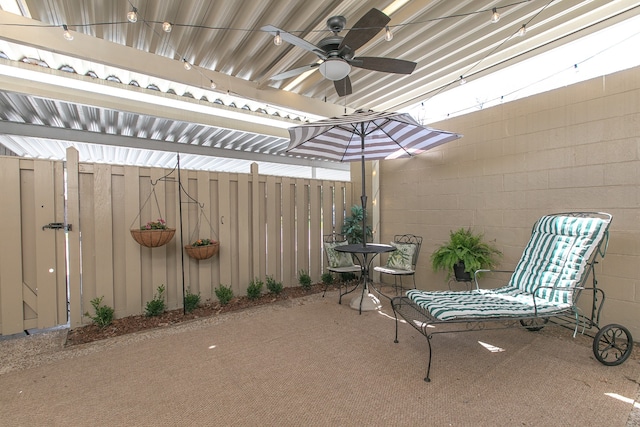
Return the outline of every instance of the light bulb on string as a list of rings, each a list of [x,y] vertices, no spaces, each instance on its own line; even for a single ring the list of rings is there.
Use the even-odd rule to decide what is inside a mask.
[[[217,88],[217,84],[212,80],[210,80],[210,87],[211,89],[215,89]]]
[[[385,29],[385,35],[384,37],[386,41],[391,41],[393,38],[393,34],[390,29],[389,26],[386,26]]]
[[[462,85],[466,84],[467,80],[466,82],[466,78],[465,80],[464,77],[461,75],[460,77],[459,84]]]
[[[172,28],[172,24],[170,22],[166,21],[164,23],[163,21],[162,27],[163,31],[167,33],[171,32]]]
[[[183,58],[183,63],[184,69],[188,71],[192,69],[192,66],[187,60]]]
[[[63,25],[63,30],[64,28],[63,35],[64,39],[68,41],[72,41],[74,38],[74,37],[69,30],[67,26],[68,25]]]
[[[500,15],[497,10],[497,8],[493,8],[492,13],[491,22],[493,23],[497,23],[500,19]]]
[[[282,43],[282,38],[280,34],[280,31],[277,31],[275,36],[274,39],[274,43],[276,46],[280,46]]]
[[[517,34],[517,35],[521,37],[525,36],[526,32],[527,32],[526,25],[527,24],[523,24],[521,28],[519,30]]]
[[[127,13],[127,20],[132,23],[136,23],[138,19],[137,10],[137,8],[136,7],[132,7],[132,10]]]

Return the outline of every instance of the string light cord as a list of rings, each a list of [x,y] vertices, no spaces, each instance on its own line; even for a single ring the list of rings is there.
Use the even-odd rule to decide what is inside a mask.
[[[560,70],[546,76],[526,85],[498,97],[485,101],[484,103],[496,102],[524,90],[539,84],[547,80],[551,79],[578,67],[579,66],[614,48],[619,45],[626,42],[632,38],[640,36],[640,30],[614,44],[607,47],[574,64],[565,67]],[[449,115],[456,115],[464,112],[468,110],[473,110],[477,109],[479,104],[475,104],[472,106],[466,107],[449,113]]]
[[[465,17],[474,15],[494,12],[494,8],[499,11],[533,1],[531,0],[520,0],[498,7],[493,7],[465,13],[461,13],[387,26],[391,28],[398,28],[413,25],[418,25],[450,19]],[[260,29],[239,28],[220,26],[209,26],[198,24],[170,23],[174,27],[191,28],[204,30],[223,31],[264,32]],[[465,79],[475,74],[474,70],[490,56],[498,51],[510,40],[518,34],[517,30],[461,74],[461,78]],[[424,98],[425,94],[415,97],[416,102],[419,98],[423,102],[427,102],[447,89],[452,85],[461,82],[460,77],[431,91],[426,94],[427,98]],[[156,30],[155,25],[162,25],[165,21],[147,21],[133,3],[129,1],[130,9],[136,11],[139,21],[148,26],[157,35],[161,38],[163,34]],[[64,24],[68,27],[83,28],[106,25],[129,24],[135,25],[126,20],[119,21],[86,23],[80,24]],[[47,28],[63,27],[62,25],[44,24],[26,24],[2,23],[0,26],[34,27]],[[522,27],[527,27],[546,9],[556,0],[550,0],[535,13]],[[554,76],[566,70],[564,70],[549,76],[529,85],[525,86],[499,98],[495,98],[491,101],[503,98]],[[290,34],[307,34],[312,33],[327,32],[327,30],[286,30]],[[179,53],[170,43],[169,47],[173,50],[180,61],[186,61],[185,57]],[[203,73],[201,68],[189,63],[205,79],[214,82]],[[603,52],[599,52],[579,63],[572,65],[574,67]],[[498,64],[485,68],[483,72],[491,69]],[[469,107],[452,113],[453,114],[473,107]],[[232,94],[231,90],[225,90],[228,95]],[[347,32],[355,29],[345,28]],[[358,28],[357,30],[365,30],[369,28]]]
[[[502,46],[518,34],[518,32],[515,32],[508,37],[473,65],[468,69],[466,71],[463,75],[466,76],[472,71],[481,63],[496,52],[502,48]],[[557,0],[551,0],[544,6],[523,25],[527,26],[536,18],[537,18],[550,4]]]
[[[143,24],[148,26],[158,37],[162,37],[162,34],[156,30],[154,24],[162,26],[166,22],[170,22],[171,27],[178,27],[220,31],[263,32],[261,29],[254,29],[217,26],[209,26],[198,24],[188,24],[174,23],[170,21],[154,21],[146,20],[137,7],[129,0],[129,5],[132,11],[136,12],[138,18]],[[417,25],[444,20],[469,16],[505,9],[532,1],[533,0],[520,0],[500,7],[483,9],[471,12],[450,15],[388,26],[388,28],[398,28],[411,25]],[[104,25],[125,24],[131,24],[126,19],[125,21],[105,22],[78,24],[64,24],[66,27],[85,28]],[[186,60],[186,56],[181,54],[175,47],[170,44],[168,45],[175,53],[179,60],[185,63],[185,69],[190,70],[196,65]],[[485,59],[492,54],[514,35],[512,35],[474,65],[461,76],[465,76]],[[54,27],[60,27],[60,25],[42,24],[0,24],[1,25],[37,27],[49,28]],[[204,80],[205,78],[211,82],[210,88],[214,90],[217,86],[213,80],[205,75],[199,67],[194,68]],[[304,33],[325,32],[328,30],[293,30],[288,32],[292,34],[297,33],[301,34]],[[444,86],[432,96],[436,95],[453,83],[453,82]],[[532,18],[527,23],[531,22],[544,8]],[[359,28],[355,30],[366,30],[370,28]],[[350,32],[353,28],[344,28]],[[554,1],[550,0],[549,4]]]
[[[473,75],[471,72],[490,56],[497,52],[506,43],[514,37],[517,33],[517,31],[508,37],[474,64],[465,71],[460,77],[467,78]],[[452,85],[460,82],[461,81],[458,77],[456,80],[446,83],[439,87],[434,89],[426,94],[428,97],[424,99],[425,93],[408,101],[416,101],[420,98],[423,102],[427,102],[447,89]],[[551,0],[534,14],[524,25],[529,25],[536,18],[552,3],[557,0]],[[484,69],[483,71],[493,69],[497,64]],[[511,6],[522,3],[524,2],[520,2],[509,5]]]
[[[256,32],[265,33],[262,29],[248,28],[243,28],[220,26],[209,26],[198,24],[190,24],[176,23],[169,21],[155,21],[145,20],[138,9],[129,1],[130,7],[136,9],[139,20],[147,24],[157,24],[161,25],[165,22],[170,22],[173,27],[178,27],[222,31]],[[471,12],[456,14],[392,25],[388,25],[389,28],[397,28],[414,25],[417,25],[449,19],[481,14],[492,12],[494,7]],[[97,26],[123,24],[131,24],[126,20],[120,21],[98,22],[89,23],[65,24],[69,27],[82,28]],[[24,24],[2,23],[0,26],[13,26],[49,28],[60,27],[63,25],[45,24]],[[328,32],[329,30],[324,29],[322,30],[285,30],[291,34],[297,34],[320,33]],[[534,0],[522,0],[502,6],[495,8],[501,10],[533,1]],[[345,27],[342,31],[361,30],[368,30],[373,28],[366,27],[354,28]]]

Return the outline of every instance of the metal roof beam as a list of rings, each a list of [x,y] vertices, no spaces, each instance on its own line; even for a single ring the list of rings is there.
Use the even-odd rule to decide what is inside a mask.
[[[97,144],[160,151],[185,153],[197,155],[285,164],[299,166],[304,166],[345,171],[349,169],[349,165],[342,163],[313,160],[277,155],[260,154],[244,151],[233,150],[170,142],[134,137],[108,134],[72,129],[13,122],[0,121],[0,134],[84,143]]]

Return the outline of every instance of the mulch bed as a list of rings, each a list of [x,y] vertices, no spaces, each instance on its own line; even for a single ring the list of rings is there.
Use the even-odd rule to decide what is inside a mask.
[[[222,305],[217,301],[208,300],[202,303],[193,311],[185,314],[182,308],[166,311],[159,316],[149,317],[142,315],[138,315],[115,319],[108,327],[100,328],[94,324],[84,326],[69,330],[66,342],[67,347],[151,329],[170,326],[193,319],[204,318],[248,308],[305,296],[323,292],[326,286],[322,284],[315,284],[308,290],[298,287],[287,287],[278,295],[267,293],[252,301],[246,296],[234,297],[227,305]],[[329,290],[335,289],[334,285],[330,285]]]

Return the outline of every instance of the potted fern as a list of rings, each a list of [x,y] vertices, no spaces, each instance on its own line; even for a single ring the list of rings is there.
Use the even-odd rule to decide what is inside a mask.
[[[470,228],[461,228],[456,231],[451,231],[449,240],[434,251],[431,256],[432,266],[435,271],[442,270],[447,272],[447,281],[454,275],[456,281],[471,281],[473,273],[480,269],[493,269],[497,264],[498,260],[503,254],[491,243],[485,242],[483,234],[473,233]]]

